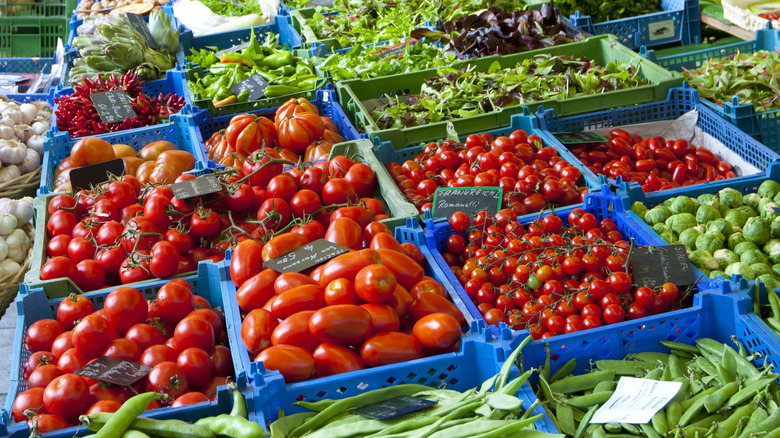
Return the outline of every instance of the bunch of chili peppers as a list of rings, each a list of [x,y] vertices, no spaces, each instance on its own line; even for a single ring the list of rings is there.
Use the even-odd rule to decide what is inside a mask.
[[[54,99],[56,107],[57,130],[66,131],[74,138],[126,130],[158,124],[166,120],[172,114],[178,113],[185,104],[184,98],[175,94],[160,94],[156,97],[151,97],[143,93],[143,82],[136,74],[129,72],[117,78],[114,74],[104,78],[100,74],[91,79],[85,78],[82,82],[75,86],[73,94]],[[112,90],[123,90],[131,100],[131,105],[136,114],[134,118],[126,118],[123,122],[113,123],[103,123],[91,99],[91,93],[103,92]]]

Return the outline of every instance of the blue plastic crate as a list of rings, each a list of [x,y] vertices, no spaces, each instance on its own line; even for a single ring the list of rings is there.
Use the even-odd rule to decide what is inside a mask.
[[[736,96],[732,102],[714,102],[700,98],[700,102],[721,117],[745,132],[775,152],[780,152],[780,110],[761,111],[750,104],[740,104]],[[767,29],[758,30],[754,40],[716,47],[662,58],[658,58],[653,50],[641,50],[640,54],[670,70],[680,71],[684,68],[690,70],[700,67],[708,58],[720,58],[733,55],[737,53],[752,53],[759,50],[776,51],[780,48],[780,30],[772,29],[771,26]]]
[[[683,45],[697,44],[701,42],[701,22],[699,8],[699,2],[695,0],[661,0],[661,7],[662,11],[644,15],[598,23],[593,23],[591,16],[583,15],[578,10],[570,18],[572,25],[592,35],[611,34],[616,35],[621,43],[632,49],[637,50],[642,46],[653,47],[675,43]]]
[[[10,73],[30,76],[31,81],[29,85],[37,78],[40,73],[51,73],[51,68],[54,63],[54,58],[0,58],[0,73]],[[22,93],[6,94],[5,96],[18,102],[29,102],[35,100],[46,100],[53,105],[52,97],[48,93]]]
[[[12,437],[26,437],[29,433],[26,423],[13,423],[10,414],[15,397],[26,389],[26,383],[22,377],[23,366],[30,354],[24,347],[24,336],[27,329],[33,322],[43,319],[56,319],[56,310],[60,300],[47,300],[44,290],[39,289],[21,294],[16,302],[18,314],[11,365],[11,384],[0,419],[0,434],[7,432]],[[145,412],[142,416],[163,419],[173,418],[192,421],[205,417],[229,412],[232,407],[232,397],[225,387],[220,387],[215,401],[177,408],[163,408]],[[214,308],[225,307],[228,303],[223,302],[224,296],[221,291],[221,279],[218,266],[210,263],[199,263],[197,274],[182,278],[191,284],[196,294],[207,299]],[[257,420],[257,409],[261,407],[256,404],[248,385],[246,375],[236,370],[234,360],[234,369],[237,377],[237,384],[246,398],[250,419]],[[154,299],[158,290],[170,280],[158,280],[137,288],[147,299]],[[79,437],[91,432],[82,427],[72,427],[43,435],[47,437],[64,438],[74,436],[78,430]],[[102,308],[106,297],[111,290],[83,294],[95,304],[96,309]],[[240,330],[227,318],[225,327],[228,332]],[[229,338],[229,342],[235,342],[235,337]],[[24,284],[21,289],[27,289]]]
[[[238,329],[229,332],[232,356],[237,367],[242,371],[246,371],[250,381],[257,387],[263,386],[265,370],[260,363],[253,361],[240,338],[240,329],[242,320],[241,312],[235,299],[237,289],[227,273],[233,251],[228,251],[225,260],[222,289],[224,296],[223,300],[226,304],[225,309],[225,318],[231,322]],[[452,293],[453,288],[438,265],[434,261],[425,244],[422,227],[411,217],[405,226],[397,226],[394,231],[395,237],[401,243],[410,242],[419,248],[425,257],[426,261],[425,274],[439,282],[448,291],[453,302],[462,311],[470,330],[470,335],[464,335],[464,339],[477,335],[485,326],[473,320],[460,297]],[[312,388],[313,395],[330,383],[346,379],[354,375],[362,376],[368,374],[375,370],[392,369],[397,365],[391,365],[325,378],[319,378],[290,385],[290,387],[299,387]],[[272,409],[268,412],[276,412],[276,408]]]
[[[235,114],[212,116],[208,110],[197,110],[192,115],[187,117],[191,132],[190,136],[200,149],[203,156],[208,159],[205,149],[205,141],[209,139],[213,133],[228,127],[230,121]],[[360,139],[361,137],[336,100],[335,93],[331,90],[318,90],[316,94],[316,99],[311,101],[317,108],[321,116],[327,116],[333,120],[344,138],[348,141]],[[265,116],[272,120],[279,107],[250,111],[247,112],[256,116]]]
[[[484,342],[480,339],[468,339],[462,342],[461,350],[457,353],[449,353],[397,364],[363,370],[305,382],[300,382],[285,386],[282,376],[276,371],[265,371],[255,383],[256,390],[255,397],[257,406],[262,406],[262,412],[258,412],[263,425],[278,419],[280,408],[287,415],[306,411],[296,405],[292,405],[297,401],[318,401],[324,399],[339,399],[356,395],[389,386],[406,383],[427,385],[433,388],[441,388],[464,391],[479,387],[483,382],[499,372],[508,355],[508,340]],[[528,409],[537,399],[527,382],[516,395],[523,401],[523,408]],[[534,424],[535,429],[544,432],[557,433],[557,429],[546,415]],[[543,408],[537,405],[532,414],[544,414]],[[510,379],[519,376],[517,368],[513,366]],[[262,366],[257,367],[262,371]]]
[[[195,37],[191,30],[186,30],[180,34],[180,43],[181,49],[177,57],[177,62],[182,66],[187,66],[186,56],[191,55],[191,50],[210,49],[222,50],[227,49],[250,40],[252,30],[254,30],[255,37],[261,43],[265,40],[265,36],[272,33],[279,36],[279,44],[290,49],[296,49],[301,47],[301,37],[293,27],[289,16],[280,15],[275,17],[273,23],[249,28]]]
[[[591,361],[610,359],[623,359],[627,354],[643,352],[670,352],[658,341],[674,341],[690,345],[700,338],[711,338],[736,348],[733,336],[749,351],[760,353],[761,357],[755,363],[760,366],[766,361],[776,369],[780,366],[780,344],[761,329],[754,320],[745,316],[745,300],[729,295],[704,293],[695,297],[693,307],[637,320],[624,322],[533,342],[524,351],[524,368],[529,369],[545,362],[545,344],[549,344],[551,351],[551,374],[571,358],[577,358],[576,374],[589,371]],[[511,346],[517,345],[522,339],[521,335]],[[536,375],[531,378],[536,383]]]
[[[776,332],[764,321],[762,317],[754,312],[754,301],[756,281],[747,281],[735,274],[731,283],[723,283],[727,286],[723,288],[730,292],[734,299],[741,302],[743,309],[744,317],[751,321],[764,332],[767,337],[772,340],[775,344],[780,345],[780,335]],[[769,304],[765,284],[759,283],[759,288],[760,304],[765,305]],[[780,292],[780,289],[776,289],[775,293]]]
[[[669,245],[650,229],[643,227],[636,221],[643,222],[637,216],[632,216],[622,208],[623,199],[611,192],[608,186],[604,184],[601,193],[593,192],[585,195],[584,206],[572,206],[555,209],[554,214],[563,220],[564,226],[568,226],[568,214],[576,208],[581,208],[595,215],[598,220],[610,218],[616,222],[619,230],[627,241],[634,239],[635,244],[646,246],[665,246]],[[467,294],[464,288],[442,256],[446,249],[445,244],[446,240],[453,232],[447,219],[443,219],[435,220],[428,220],[425,224],[425,233],[426,244],[432,256],[460,297],[475,320],[484,321],[484,317],[480,313],[475,304]],[[540,218],[538,214],[532,217],[523,219],[519,222],[524,224]],[[691,265],[695,279],[703,275]],[[700,282],[696,285],[700,291],[704,289],[706,283]]]
[[[722,143],[729,149],[740,156],[748,163],[762,171],[767,169],[771,163],[780,160],[780,156],[734,126],[726,123],[708,108],[696,104],[698,92],[686,84],[682,87],[669,90],[668,100],[612,110],[603,111],[577,116],[558,117],[554,110],[544,110],[541,106],[537,113],[542,131],[540,136],[547,144],[556,148],[567,161],[575,160],[580,163],[582,172],[596,178],[597,176],[580,162],[569,150],[552,135],[553,132],[579,132],[585,130],[606,128],[657,121],[673,120],[696,108],[699,112],[698,127],[703,131]],[[670,189],[666,191],[670,196],[685,194],[702,184],[700,184]],[[755,175],[744,175],[728,180],[732,184],[738,184],[743,179]]]

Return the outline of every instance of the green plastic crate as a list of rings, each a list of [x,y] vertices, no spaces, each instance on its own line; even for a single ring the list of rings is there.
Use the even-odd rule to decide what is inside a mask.
[[[308,20],[317,12],[315,8],[303,8],[305,9],[291,10],[290,15],[294,29],[301,35],[307,47],[309,47],[314,43],[322,45],[326,48],[328,53],[342,48],[335,38],[319,39],[308,24]]]
[[[664,100],[670,88],[681,86],[684,80],[680,73],[668,71],[654,63],[643,58],[623,45],[613,35],[599,35],[578,43],[574,43],[505,56],[495,56],[473,59],[454,64],[456,68],[473,64],[478,71],[486,71],[493,62],[497,61],[506,68],[540,54],[584,56],[598,61],[601,66],[611,61],[630,62],[639,66],[640,74],[652,83],[644,86],[562,100],[547,100],[503,108],[502,110],[470,117],[452,120],[455,130],[460,134],[483,132],[509,125],[511,116],[522,112],[524,106],[535,108],[542,105],[547,109],[553,109],[560,115],[578,114],[648,102]],[[380,130],[374,122],[362,102],[388,95],[409,94],[419,94],[425,79],[437,75],[434,69],[361,81],[339,82],[336,87],[340,103],[357,128],[372,138],[377,138],[381,141],[391,141],[397,149],[420,143],[432,138],[446,138],[446,122],[406,128]]]
[[[344,142],[333,145],[330,154],[329,159],[339,155],[344,155],[349,157],[357,155],[361,157],[360,161],[367,165],[375,172],[377,180],[374,198],[383,200],[387,207],[387,215],[392,217],[383,221],[391,230],[407,224],[407,218],[413,217],[419,220],[419,214],[417,208],[407,201],[384,166],[375,155],[371,141],[366,139]]]
[[[317,94],[317,90],[324,89],[328,81],[326,78],[320,78],[313,90],[308,90],[282,96],[270,98],[265,97],[255,101],[236,103],[215,107],[210,99],[201,99],[190,90],[189,86],[185,86],[185,98],[188,104],[203,110],[208,110],[212,116],[217,116],[235,114],[269,108],[275,108],[279,107],[292,98],[305,98],[308,100],[314,100]],[[203,70],[199,65],[185,70],[184,74],[186,82],[196,82],[197,78],[203,75]]]
[[[8,1],[0,2],[0,16],[5,17],[49,17],[54,18],[56,17],[69,19],[77,4],[77,0],[61,0],[51,1],[47,0],[43,2],[30,2]]]
[[[0,57],[52,57],[56,49],[58,39],[66,39],[69,31],[68,18],[62,17],[0,17]]]

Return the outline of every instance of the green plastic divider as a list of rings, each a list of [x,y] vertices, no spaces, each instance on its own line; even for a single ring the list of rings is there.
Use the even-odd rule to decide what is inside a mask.
[[[20,58],[43,57],[52,57],[57,47],[57,40],[61,38],[66,41],[69,30],[69,17],[37,17],[27,16],[21,17],[13,16],[11,17],[0,17],[0,57],[7,58],[16,57]]]
[[[509,68],[524,60],[541,54],[583,56],[596,60],[603,66],[610,62],[630,62],[638,67],[641,74],[651,84],[627,89],[560,100],[546,100],[508,107],[498,111],[465,118],[450,120],[459,134],[482,132],[509,125],[511,116],[522,112],[524,107],[553,109],[560,115],[578,114],[642,103],[664,100],[670,88],[682,86],[683,78],[680,73],[668,71],[634,52],[623,45],[612,35],[602,35],[589,38],[582,42],[569,44],[504,56],[495,56],[473,59],[454,64],[455,68],[474,65],[478,71],[486,71],[495,60],[504,68]],[[372,138],[377,138],[381,141],[391,141],[396,148],[403,148],[434,138],[447,137],[446,122],[434,123],[428,125],[398,129],[380,130],[361,101],[389,95],[419,94],[425,79],[436,76],[436,69],[422,71],[368,80],[354,80],[336,83],[336,87],[340,103],[357,128]]]

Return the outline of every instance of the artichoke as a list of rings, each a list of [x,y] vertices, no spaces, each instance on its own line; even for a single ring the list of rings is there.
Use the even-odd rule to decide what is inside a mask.
[[[143,52],[139,46],[135,45],[127,45],[120,43],[113,43],[106,46],[103,51],[106,58],[110,60],[122,68],[128,69],[136,66],[142,63],[145,57]]]
[[[162,53],[168,55],[173,55],[179,50],[179,35],[172,27],[170,19],[166,13],[159,9],[152,12],[149,19],[149,30],[157,46],[157,50]]]

